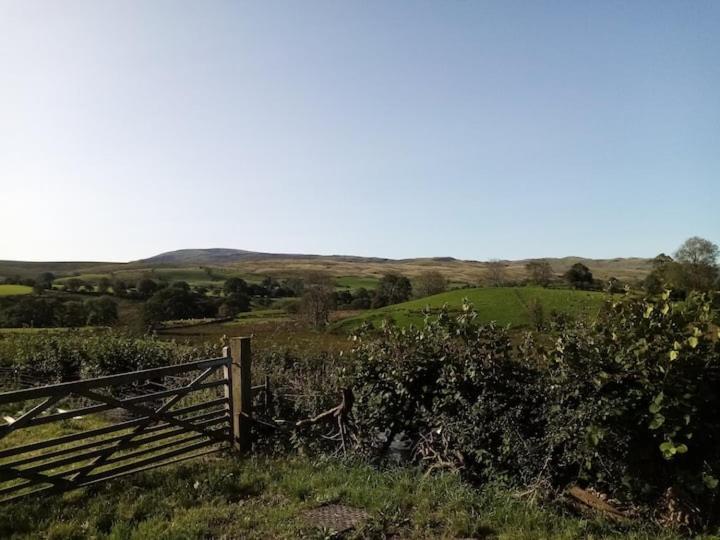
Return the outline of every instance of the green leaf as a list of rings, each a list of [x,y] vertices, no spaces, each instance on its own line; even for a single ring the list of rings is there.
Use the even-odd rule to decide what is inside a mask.
[[[720,483],[718,479],[709,474],[704,473],[703,476],[703,482],[707,488],[713,490],[717,488],[719,484]]]
[[[669,352],[669,357],[670,361],[676,361],[679,355],[679,352],[675,350]]]
[[[659,445],[659,448],[665,458],[665,459],[669,459],[673,457],[675,453],[675,449],[673,444],[669,441],[665,441]]]
[[[687,453],[688,449],[688,447],[684,444],[679,444],[681,445],[675,446],[675,449],[676,453],[681,454],[683,454]]]
[[[657,429],[663,425],[665,421],[665,417],[661,414],[657,413],[659,414],[655,414],[649,426],[649,428],[653,430]]]
[[[698,341],[697,337],[693,336],[689,338],[688,339],[688,344],[689,344],[691,348],[696,348],[698,344]]]

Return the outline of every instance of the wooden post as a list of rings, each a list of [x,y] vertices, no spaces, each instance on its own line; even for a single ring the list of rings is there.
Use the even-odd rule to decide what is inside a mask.
[[[226,388],[226,395],[229,399],[228,409],[231,417],[232,439],[233,448],[241,452],[249,451],[251,444],[250,430],[252,401],[251,378],[251,338],[247,337],[231,338],[229,346],[231,359],[230,366],[225,368],[227,377],[230,383]]]

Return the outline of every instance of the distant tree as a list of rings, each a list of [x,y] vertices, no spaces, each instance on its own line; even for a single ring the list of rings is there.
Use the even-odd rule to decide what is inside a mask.
[[[143,298],[148,298],[154,294],[159,288],[159,286],[154,280],[147,278],[143,278],[137,282],[136,287],[137,293]]]
[[[55,275],[51,272],[43,272],[36,278],[35,282],[36,286],[38,286],[43,289],[51,289],[53,285],[55,279]]]
[[[530,300],[528,307],[528,311],[530,318],[531,323],[533,327],[537,330],[542,330],[545,324],[545,315],[544,308],[541,302],[538,299],[534,298]]]
[[[236,277],[231,277],[224,282],[223,291],[226,296],[229,296],[235,294],[241,294],[248,295],[250,290],[246,281],[240,278]]]
[[[66,281],[66,289],[71,292],[77,292],[84,284],[84,283],[81,279],[77,278],[72,278]]]
[[[350,305],[351,309],[370,309],[372,302],[372,296],[370,292],[365,288],[361,287],[354,292],[354,297]]]
[[[59,303],[54,299],[41,297],[27,296],[23,296],[6,311],[4,324],[9,327],[21,327],[25,326],[36,327],[51,327],[57,325],[56,310]]]
[[[593,276],[588,267],[583,264],[578,262],[573,265],[564,275],[565,279],[574,287],[580,289],[584,289],[591,288],[594,281]]]
[[[492,286],[500,286],[504,284],[506,279],[505,268],[506,265],[501,261],[497,260],[491,260],[486,264],[487,272],[487,279],[488,283]]]
[[[529,261],[525,266],[525,268],[531,281],[544,287],[548,286],[552,280],[553,276],[553,272],[550,263],[544,260]]]
[[[297,277],[293,277],[285,280],[283,285],[287,289],[293,293],[287,296],[301,296],[303,292],[304,288],[304,283],[302,279]]]
[[[119,297],[127,296],[127,290],[128,288],[126,283],[121,280],[117,279],[113,281],[112,287],[114,294]]]
[[[712,289],[718,276],[718,269],[717,260],[719,252],[718,246],[710,241],[696,236],[690,238],[683,243],[675,254],[675,259],[682,267],[683,278],[685,287],[689,290],[707,291]]]
[[[107,294],[112,284],[111,280],[109,278],[105,277],[101,277],[98,281],[97,288],[99,293],[102,294]]]
[[[660,277],[657,272],[654,271],[647,275],[642,284],[643,289],[650,295],[655,295],[659,294],[663,291],[664,287],[663,281]]]
[[[117,321],[118,317],[118,307],[116,302],[109,297],[105,296],[104,297],[88,300],[84,303],[87,311],[87,324],[93,326],[103,326],[110,325]]]
[[[430,270],[421,273],[415,281],[417,296],[424,297],[444,292],[447,288],[447,281],[443,275],[438,271]]]
[[[374,308],[400,303],[409,300],[412,294],[412,285],[410,281],[407,277],[397,273],[388,273],[381,278],[375,291],[372,304]]]
[[[56,316],[60,325],[66,327],[80,327],[86,324],[88,315],[86,307],[83,302],[73,300],[64,303]]]
[[[146,324],[152,324],[158,321],[207,317],[216,315],[217,309],[215,303],[209,299],[191,291],[186,282],[176,282],[172,286],[159,289],[145,303],[143,307],[143,317]]]
[[[321,328],[327,325],[331,311],[335,308],[334,282],[328,275],[318,272],[314,272],[307,275],[304,281],[304,291],[300,303],[300,313],[307,322],[316,328]]]

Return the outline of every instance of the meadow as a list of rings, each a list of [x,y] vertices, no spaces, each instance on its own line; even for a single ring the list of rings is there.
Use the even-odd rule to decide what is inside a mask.
[[[22,285],[4,284],[0,284],[0,296],[8,296],[23,295],[32,293],[32,287]]]
[[[377,324],[384,320],[391,320],[402,326],[412,324],[419,325],[424,319],[424,310],[436,311],[445,306],[452,312],[460,310],[465,299],[472,304],[480,322],[495,322],[501,325],[510,325],[514,327],[524,327],[531,324],[530,306],[534,302],[541,304],[546,317],[553,312],[566,315],[591,319],[596,316],[606,297],[604,293],[564,289],[553,289],[537,287],[496,287],[484,288],[458,289],[432,296],[363,312],[358,315],[340,320],[333,325],[332,330],[339,332],[347,332],[367,322]]]
[[[171,540],[218,537],[255,539],[404,538],[429,539],[473,538],[526,539],[593,539],[668,540],[680,537],[676,533],[651,526],[618,524],[592,514],[578,516],[560,504],[544,505],[525,499],[499,485],[490,485],[478,490],[463,482],[457,474],[441,473],[428,476],[416,469],[399,468],[379,469],[351,461],[331,460],[312,461],[307,458],[239,458],[227,455],[210,458],[203,458],[142,473],[61,495],[31,499],[5,505],[0,516],[0,536],[9,539],[33,537],[52,539],[90,538],[139,540],[148,538]],[[328,504],[341,504],[364,511],[368,517],[356,530],[340,535],[315,526],[306,512]]]

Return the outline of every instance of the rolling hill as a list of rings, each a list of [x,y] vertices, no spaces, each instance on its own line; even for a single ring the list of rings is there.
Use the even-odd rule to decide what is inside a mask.
[[[474,306],[481,323],[494,321],[500,324],[518,327],[527,326],[531,322],[529,308],[531,302],[536,301],[542,305],[545,315],[556,312],[576,317],[592,318],[596,316],[606,297],[604,293],[564,289],[547,289],[539,287],[497,287],[489,288],[459,289],[428,297],[364,312],[357,316],[339,320],[333,327],[333,331],[348,332],[365,322],[378,323],[386,319],[392,320],[401,325],[418,324],[422,322],[424,317],[423,311],[427,308],[436,312],[446,304],[451,311],[459,311],[465,298]]]
[[[484,282],[487,274],[487,262],[441,257],[397,259],[333,255],[280,254],[221,248],[205,249],[183,249],[159,254],[145,259],[124,263],[94,262],[42,262],[0,261],[0,280],[11,276],[34,277],[42,272],[51,271],[59,277],[111,275],[115,278],[131,280],[159,269],[173,275],[205,274],[210,269],[214,270],[217,277],[225,278],[234,275],[246,278],[272,276],[278,278],[298,276],[311,271],[323,271],[336,278],[351,277],[362,279],[376,279],[389,272],[397,272],[414,277],[427,270],[435,270],[443,274],[449,281],[460,284],[480,284]],[[633,281],[642,279],[651,269],[650,259],[640,258],[590,259],[580,257],[546,258],[557,275],[562,274],[574,263],[581,262],[590,268],[594,275],[600,279],[615,277],[621,280]],[[510,280],[523,280],[526,276],[525,265],[530,259],[514,261],[504,261],[506,278]]]

